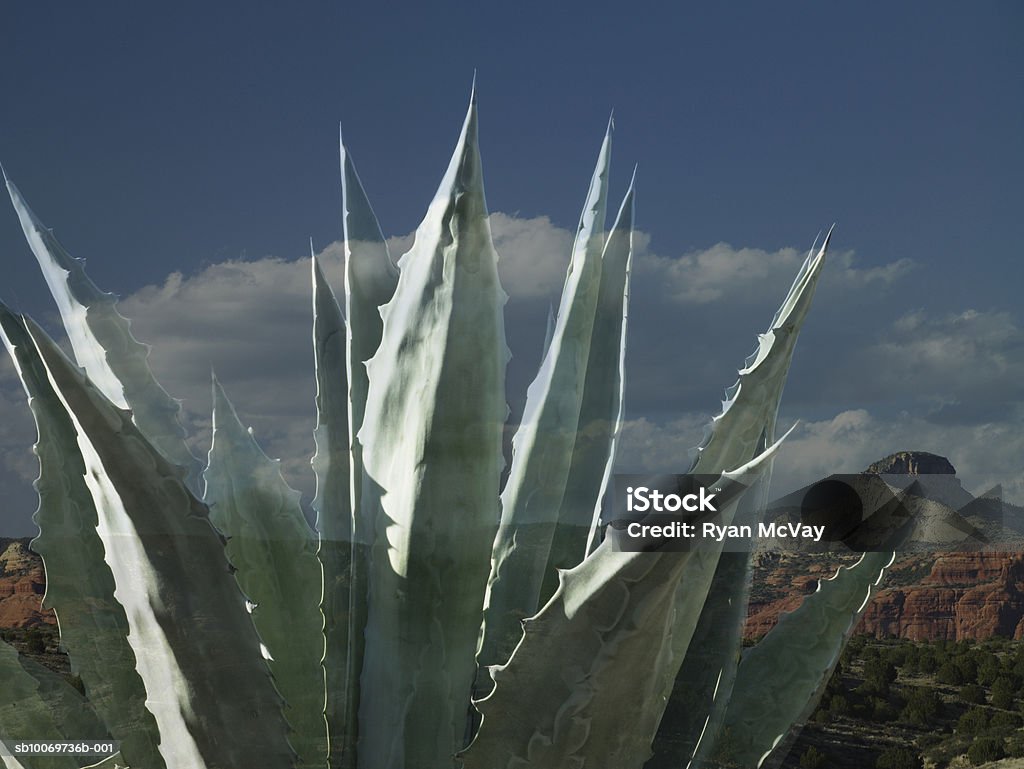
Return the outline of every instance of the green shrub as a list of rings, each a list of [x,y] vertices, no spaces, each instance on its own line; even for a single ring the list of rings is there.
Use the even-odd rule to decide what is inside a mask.
[[[980,707],[974,707],[963,714],[959,719],[956,728],[958,732],[965,734],[978,734],[986,729],[989,724],[989,717],[987,711]]]
[[[998,760],[1006,756],[1006,752],[1004,746],[1004,742],[1001,738],[987,737],[976,739],[968,750],[968,757],[973,765],[978,765],[989,762]]]
[[[991,718],[989,724],[990,728],[1004,728],[1015,729],[1021,726],[1021,717],[1012,712],[995,712]]]
[[[848,701],[844,695],[840,694],[832,695],[828,708],[830,713],[837,716],[848,715],[850,711],[850,706]]]
[[[978,684],[967,684],[960,689],[960,698],[964,701],[971,704],[984,704],[986,697],[985,689]]]
[[[959,686],[967,683],[973,680],[973,677],[969,678],[965,676],[963,671],[959,665],[954,661],[950,660],[943,663],[939,666],[936,675],[937,680],[941,683]]]
[[[873,721],[882,723],[895,721],[899,714],[896,708],[885,699],[876,697],[871,699]]]
[[[799,764],[802,769],[822,769],[826,766],[827,758],[825,754],[813,746],[811,746],[801,755]]]
[[[906,697],[906,703],[901,713],[901,718],[909,723],[921,726],[931,726],[939,715],[942,709],[942,703],[936,692],[930,689],[915,687],[910,689]]]
[[[995,655],[988,654],[978,667],[976,679],[977,683],[983,686],[990,686],[998,680],[1003,674],[1002,667]]]
[[[841,661],[838,661],[826,686],[826,694],[831,694],[843,691],[844,689],[842,677],[844,672],[844,667]]]
[[[926,749],[943,742],[945,738],[940,734],[933,732],[930,732],[919,735],[915,741],[915,746],[920,749]]]
[[[24,637],[27,651],[33,654],[44,654],[46,651],[46,641],[42,633],[36,628],[31,628]]]
[[[1008,757],[1019,758],[1024,756],[1024,736],[1014,735],[1016,736],[1011,737],[1006,746],[1006,752]]]
[[[898,673],[896,666],[890,661],[881,657],[876,659],[865,662],[864,671],[865,680],[870,680],[885,684],[892,683],[897,679]]]
[[[915,648],[912,643],[901,641],[899,644],[891,649],[888,656],[889,661],[891,662],[898,668],[904,667],[915,653]]]
[[[925,674],[935,673],[939,666],[937,655],[932,651],[928,649],[923,649],[916,659],[916,671]]]
[[[1013,707],[1016,696],[1016,688],[1012,680],[1008,678],[999,678],[993,683],[991,691],[991,704],[995,707],[1009,709]]]
[[[922,769],[923,765],[922,759],[916,752],[909,748],[903,747],[894,747],[885,749],[878,757],[875,764],[876,769]]]
[[[887,698],[890,693],[890,684],[886,681],[875,678],[865,679],[854,691],[862,696],[869,698],[878,697]]]

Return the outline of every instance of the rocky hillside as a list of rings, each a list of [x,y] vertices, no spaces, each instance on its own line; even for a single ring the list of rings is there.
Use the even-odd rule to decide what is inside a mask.
[[[907,554],[894,564],[886,587],[879,592],[862,617],[858,632],[881,638],[896,637],[919,641],[985,639],[995,636],[1024,639],[1024,553],[978,553]],[[754,576],[746,635],[755,639],[774,627],[780,613],[795,610],[806,594],[815,591],[819,579],[830,576],[844,559],[831,559],[809,554],[761,554]]]
[[[1024,540],[1020,531],[1021,509],[992,498],[975,499],[963,489],[949,460],[927,452],[899,452],[872,464],[864,473],[878,476],[893,488],[911,490],[904,508],[913,514],[917,523],[913,533],[925,544],[901,555],[891,569],[885,585],[863,615],[858,631],[879,638],[895,637],[921,641],[984,639],[996,636],[1024,639]],[[757,638],[773,627],[780,613],[796,609],[805,594],[815,591],[819,578],[830,576],[840,565],[856,558],[801,551],[769,549],[756,554],[747,632],[748,638]],[[942,537],[962,537],[968,529],[991,540],[975,552],[943,552]]]
[[[0,628],[24,628],[57,624],[52,611],[42,611],[41,604],[45,588],[44,572],[40,558],[28,550],[28,541],[0,539]]]

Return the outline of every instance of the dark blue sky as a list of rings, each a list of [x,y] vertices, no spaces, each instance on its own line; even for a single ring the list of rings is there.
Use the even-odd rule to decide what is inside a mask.
[[[548,295],[557,288],[608,114],[614,108],[613,207],[638,163],[638,223],[644,243],[635,263],[622,456],[634,457],[633,470],[677,470],[787,287],[815,233],[837,220],[834,249],[787,385],[781,421],[804,420],[775,473],[794,482],[815,474],[856,471],[891,451],[917,448],[947,455],[974,486],[1004,483],[1024,502],[1024,266],[1024,6],[1017,2],[668,4],[490,3],[181,3],[166,5],[9,2],[0,17],[0,161],[39,214],[103,288],[120,293],[141,340],[155,343],[152,365],[171,393],[183,398],[197,453],[204,451],[211,364],[294,485],[308,492],[312,389],[308,335],[308,269],[262,257],[296,258],[341,239],[337,133],[340,124],[386,235],[405,236],[417,226],[448,162],[477,70],[482,150],[489,208],[509,216],[493,223],[509,289],[510,399],[515,414],[539,356]],[[0,360],[0,496],[12,510],[0,530],[31,531],[32,431],[10,365]],[[0,204],[0,299],[55,328],[53,306],[11,209]]]
[[[415,227],[442,169],[461,118],[474,67],[479,74],[483,150],[490,208],[573,225],[608,111],[616,109],[615,185],[621,190],[635,161],[640,167],[640,222],[662,253],[678,253],[722,241],[771,249],[805,242],[834,219],[840,222],[840,238],[871,264],[910,256],[927,266],[916,274],[910,304],[945,298],[974,286],[996,305],[1015,298],[1021,284],[1018,250],[1024,231],[1021,184],[1024,173],[1024,9],[1018,3],[816,4],[669,4],[409,3],[403,8],[374,3],[182,3],[162,7],[115,3],[9,3],[2,27],[0,156],[12,178],[76,253],[96,257],[92,269],[100,283],[125,290],[226,257],[300,254],[309,234],[323,244],[339,238],[336,132],[340,121],[386,232],[404,234]],[[10,251],[23,248],[14,215],[0,215],[5,299],[35,296],[36,276],[11,276]]]

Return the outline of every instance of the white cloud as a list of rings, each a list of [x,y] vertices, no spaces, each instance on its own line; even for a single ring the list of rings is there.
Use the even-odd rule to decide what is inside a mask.
[[[699,305],[722,301],[736,302],[784,295],[806,254],[793,248],[785,248],[772,252],[754,248],[737,248],[723,242],[709,248],[674,257],[643,253],[638,260],[638,273],[661,288],[676,303]],[[885,287],[912,271],[914,264],[908,258],[884,265],[865,268],[857,267],[853,252],[848,251],[839,253],[833,251],[829,257],[831,263],[823,278],[823,286],[840,287],[847,290]]]
[[[889,327],[865,325],[861,338],[868,342],[817,374],[831,401],[816,413],[843,412],[835,418],[806,424],[785,449],[778,477],[861,469],[890,451],[912,448],[944,453],[981,485],[989,476],[1010,484],[1006,457],[1023,455],[1010,425],[1021,423],[1020,411],[993,416],[963,409],[969,395],[987,391],[986,402],[1006,403],[1024,375],[1024,346],[1020,328],[1007,313],[970,311],[957,314],[909,313]],[[308,495],[313,488],[308,460],[313,449],[314,393],[310,331],[310,260],[269,258],[213,264],[193,275],[171,274],[163,283],[130,293],[120,305],[138,338],[152,345],[151,365],[168,392],[181,399],[196,453],[206,452],[209,440],[210,370],[215,368],[244,421],[251,424],[268,454],[281,457],[286,478]],[[695,410],[715,406],[722,387],[731,383],[750,339],[787,289],[804,254],[792,248],[769,251],[720,244],[676,259],[651,254],[647,235],[639,233],[632,299],[627,404],[632,417],[624,428],[618,463],[622,469],[682,472],[688,465],[688,450],[699,442],[708,416]],[[511,298],[505,316],[514,357],[509,369],[508,400],[519,401],[537,365],[546,312],[544,299],[558,297],[568,262],[573,234],[542,217],[524,219],[495,212],[491,220],[504,285]],[[8,494],[28,498],[36,461],[29,451],[35,433],[8,361],[0,364],[0,483]],[[876,267],[858,267],[852,252],[834,254],[819,291],[854,301],[897,280],[912,267],[907,259]],[[858,411],[870,389],[902,393],[913,402],[915,416],[885,421],[876,412]],[[336,292],[343,286],[342,243],[333,243],[320,256]],[[942,426],[927,409],[960,409],[957,424]],[[413,242],[411,234],[389,241],[396,259]],[[741,329],[739,349],[722,342],[723,335]],[[715,321],[706,326],[711,301],[715,315],[737,328]],[[819,352],[804,345],[797,357],[812,359]],[[859,369],[844,368],[851,359]]]
[[[987,312],[969,309],[962,312],[938,316],[919,310],[904,315],[893,323],[892,334],[869,349],[868,354],[876,355],[887,371],[902,380],[910,371],[918,372],[922,379],[933,381],[935,376],[954,377],[954,384],[960,387],[971,386],[980,376],[989,382],[1007,380],[1024,381],[1024,333],[1008,312]]]
[[[492,234],[497,252],[500,256],[499,271],[504,289],[511,296],[521,299],[556,296],[561,291],[569,261],[573,238],[569,231],[554,226],[547,217],[520,219],[496,212],[490,216]]]
[[[626,473],[684,473],[689,468],[692,449],[700,443],[705,425],[710,421],[710,414],[690,413],[662,424],[645,417],[627,420],[623,424],[616,459],[616,471]]]
[[[573,239],[572,233],[555,225],[545,216],[525,219],[497,212],[489,215],[492,238],[499,257],[499,276],[504,289],[513,299],[524,300],[551,297],[560,293],[569,262]],[[415,232],[404,236],[388,238],[388,248],[396,261],[412,246]]]
[[[965,487],[975,493],[982,493],[997,484],[1002,484],[1006,498],[1018,504],[1024,503],[1024,431],[1011,421],[978,424],[938,425],[924,418],[904,413],[888,420],[863,410],[841,412],[831,419],[807,423],[787,442],[776,465],[784,487],[793,488],[830,473],[859,472],[872,462],[897,451],[910,450],[924,451],[948,457]]]
[[[1009,418],[1024,401],[1021,383],[1024,379],[1024,331],[1008,312],[970,310],[941,314],[920,310],[905,313],[887,328],[878,329],[866,345],[845,358],[830,375],[837,397],[893,401],[909,398],[930,403],[932,418],[947,421],[961,419],[989,421]]]
[[[979,495],[997,484],[1003,484],[1005,499],[1024,505],[1024,431],[1011,422],[988,424],[943,426],[903,413],[892,419],[883,419],[861,408],[842,412],[829,419],[801,423],[780,450],[774,466],[773,493],[779,495],[806,485],[833,473],[859,473],[875,461],[898,451],[911,450],[924,451],[948,457],[966,488]],[[688,450],[700,441],[709,415],[690,413],[666,423],[657,423],[643,417],[625,423],[616,465],[619,472],[684,472],[688,466]]]

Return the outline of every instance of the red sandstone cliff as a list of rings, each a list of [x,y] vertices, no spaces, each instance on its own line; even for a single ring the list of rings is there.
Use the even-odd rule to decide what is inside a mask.
[[[869,605],[857,631],[882,638],[892,636],[916,640],[943,640],[982,639],[996,635],[1024,639],[1024,553],[951,553],[930,555],[910,554],[900,559],[890,572],[894,586],[883,588]],[[803,559],[782,558],[763,563],[753,578],[762,584],[752,597],[746,631],[747,637],[756,638],[773,627],[780,613],[795,610],[806,593],[813,592],[820,577],[829,575],[836,566],[832,563],[805,563]]]
[[[24,542],[15,540],[0,550],[0,628],[22,628],[45,624],[55,624],[56,621],[52,611],[44,611],[41,607],[45,584],[44,573],[41,561],[38,556],[28,550]]]

